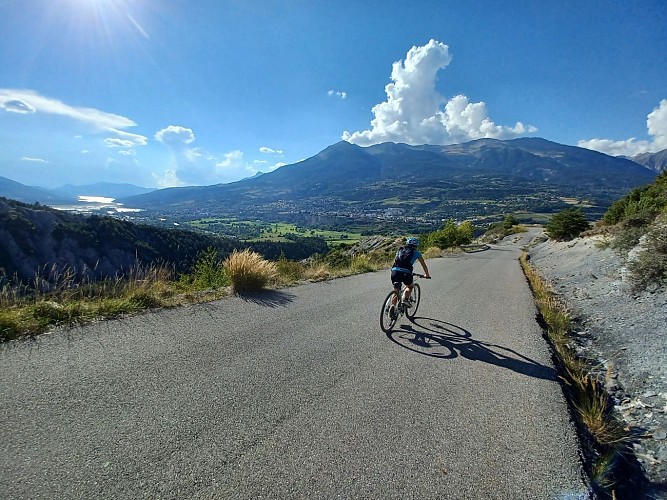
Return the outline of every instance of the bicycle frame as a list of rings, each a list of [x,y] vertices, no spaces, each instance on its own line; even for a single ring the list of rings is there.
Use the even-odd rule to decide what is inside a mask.
[[[413,282],[411,301],[412,307],[406,308],[403,299],[403,294],[405,287],[402,283],[400,289],[394,289],[388,294],[383,302],[380,317],[380,325],[382,330],[387,333],[390,332],[400,317],[405,314],[411,321],[414,317],[419,306],[421,295],[419,284]],[[420,278],[425,278],[427,276],[415,273],[412,273],[413,276]],[[396,297],[396,304],[392,303]]]

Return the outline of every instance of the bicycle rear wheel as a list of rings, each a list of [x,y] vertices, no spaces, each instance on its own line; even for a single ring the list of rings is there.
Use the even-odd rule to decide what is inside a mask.
[[[392,304],[392,300],[395,296],[395,292],[391,291],[388,295],[382,304],[382,308],[380,314],[380,324],[382,331],[386,333],[390,332],[396,323],[398,317],[398,313],[397,306],[393,307],[393,315],[390,315],[390,311]]]
[[[419,284],[414,284],[412,289],[411,298],[412,306],[406,310],[406,316],[411,320],[414,318],[420,303],[421,293]]]

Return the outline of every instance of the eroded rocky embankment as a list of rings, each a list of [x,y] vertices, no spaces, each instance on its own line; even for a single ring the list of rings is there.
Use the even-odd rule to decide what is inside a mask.
[[[585,356],[599,361],[601,370],[607,375],[606,388],[614,399],[618,413],[629,428],[643,436],[634,446],[637,458],[642,465],[649,480],[662,488],[667,486],[667,294],[665,290],[632,296],[623,259],[605,243],[602,236],[591,236],[567,242],[556,242],[549,240],[542,234],[535,238],[529,246],[530,259],[540,274],[552,284],[554,292],[568,305],[575,320],[575,337],[577,349]]]

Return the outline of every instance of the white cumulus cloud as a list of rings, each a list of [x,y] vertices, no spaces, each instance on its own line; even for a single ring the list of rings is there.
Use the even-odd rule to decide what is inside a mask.
[[[667,99],[663,99],[658,106],[652,112],[647,115],[647,131],[652,140],[636,140],[636,138],[632,138],[616,141],[608,139],[596,139],[578,141],[578,146],[598,151],[613,156],[627,156],[631,157],[641,153],[652,152],[658,152],[667,149]]]
[[[196,137],[191,129],[180,126],[169,125],[169,126],[155,133],[155,137],[158,141],[168,145],[181,145],[193,143]]]
[[[230,182],[253,176],[259,172],[251,165],[244,161],[244,155],[242,151],[238,150],[234,150],[224,155],[224,159],[216,164],[216,171],[218,176],[225,182]]]
[[[163,172],[161,176],[154,173],[152,175],[154,182],[158,188],[181,187],[187,185],[179,179],[174,170],[168,169]]]
[[[482,138],[508,139],[537,131],[535,127],[518,122],[513,126],[497,125],[491,120],[484,102],[472,103],[464,94],[448,99],[436,90],[438,73],[449,65],[452,60],[448,46],[435,40],[430,40],[425,46],[412,46],[404,61],[393,62],[391,81],[385,88],[387,100],[374,106],[372,110],[374,117],[371,121],[369,130],[343,133],[342,139],[364,146],[385,142],[400,142],[410,144],[452,144]]]

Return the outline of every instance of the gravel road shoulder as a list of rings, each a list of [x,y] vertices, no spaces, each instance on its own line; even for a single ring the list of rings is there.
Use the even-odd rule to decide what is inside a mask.
[[[550,282],[556,295],[568,306],[575,321],[575,338],[577,347],[583,355],[598,361],[608,375],[607,388],[614,398],[617,411],[629,427],[645,435],[635,446],[636,454],[649,479],[663,491],[661,498],[667,498],[667,374],[667,295],[664,291],[633,296],[625,276],[624,262],[621,257],[606,245],[602,235],[580,238],[567,242],[550,241],[543,233],[537,235],[528,247],[531,261],[543,277]]]

